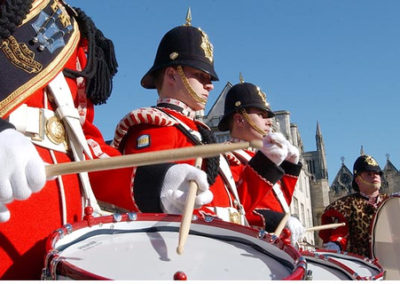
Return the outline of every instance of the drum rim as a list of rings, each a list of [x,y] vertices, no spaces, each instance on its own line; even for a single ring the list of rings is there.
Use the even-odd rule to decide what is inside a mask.
[[[108,224],[122,222],[149,221],[181,222],[181,216],[161,213],[131,213],[108,215],[109,216],[94,217],[90,216],[84,220],[72,224],[68,224],[54,231],[48,238],[46,242],[46,250],[48,258],[47,263],[53,263],[54,267],[45,267],[48,277],[55,277],[55,272],[68,272],[68,275],[73,275],[80,274],[86,277],[80,276],[82,280],[92,280],[108,279],[91,272],[89,272],[74,265],[65,260],[60,259],[59,253],[55,247],[56,243],[66,235],[81,229],[107,223]],[[263,231],[259,231],[255,229],[237,224],[229,223],[212,217],[206,220],[194,215],[192,223],[220,228],[229,230],[255,238],[259,240],[264,241],[274,246],[281,251],[287,254],[293,261],[293,267],[289,275],[281,280],[301,280],[305,278],[306,264],[304,257],[293,247],[287,244],[281,239]]]
[[[348,276],[348,280],[358,280],[352,271],[348,271],[348,269],[344,268],[340,265],[334,260],[329,258],[328,259],[316,257],[308,256],[304,257],[306,258],[307,264],[310,263],[314,262],[315,263],[322,264],[329,267],[339,271]]]
[[[384,271],[383,267],[378,263],[376,259],[373,260],[350,252],[340,252],[340,253],[330,250],[323,249],[319,249],[315,252],[311,251],[302,251],[301,253],[308,261],[308,258],[312,258],[323,261],[327,261],[327,262],[338,266],[343,269],[346,274],[349,273],[348,275],[355,280],[375,280],[383,278]],[[354,258],[358,261],[362,261],[371,268],[376,269],[378,273],[372,276],[361,276],[355,271],[351,268],[344,264],[332,258],[336,254],[338,258],[342,257],[343,259],[347,259]],[[322,263],[321,261],[317,263]],[[330,254],[328,255],[324,254]]]
[[[56,271],[62,275],[72,276],[72,279],[77,280],[113,280],[99,275],[80,268],[69,262],[64,262],[60,264],[62,265],[57,265],[56,270]]]

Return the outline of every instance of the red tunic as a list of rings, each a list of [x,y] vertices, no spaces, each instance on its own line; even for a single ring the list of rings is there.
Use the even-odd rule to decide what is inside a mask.
[[[265,210],[270,210],[276,212],[284,213],[284,208],[273,190],[268,190],[264,196],[259,200],[253,210],[246,215],[251,225],[258,227],[265,228],[267,222],[271,222],[271,220],[266,220],[266,214],[261,214],[261,212],[265,212]],[[274,164],[266,156],[265,158],[270,162],[263,167],[280,168],[284,173],[281,179],[277,183],[280,187],[284,197],[288,206],[290,206],[293,194],[302,165],[300,163],[296,165],[289,162],[285,161],[278,167]],[[239,151],[230,153],[229,158],[230,164],[236,181],[239,181],[241,173],[248,163],[257,155],[262,155],[262,153],[249,150],[244,150],[247,155],[242,155]],[[275,217],[268,214],[267,218],[273,218]],[[273,223],[276,223],[280,220],[277,220]]]
[[[0,224],[0,279],[40,279],[41,271],[44,265],[45,253],[45,242],[50,233],[63,225],[62,216],[61,193],[56,180],[49,180],[41,191],[33,194],[27,200],[15,201],[7,205],[11,215],[10,221]],[[107,145],[98,129],[93,125],[94,115],[93,105],[84,95],[78,97],[78,89],[76,80],[67,78],[68,83],[76,106],[81,105],[87,111],[81,115],[84,119],[83,128],[86,138],[90,139],[91,150],[96,149],[92,154],[96,157],[104,153],[110,156],[121,155],[117,150]],[[117,190],[127,196],[131,196],[130,183],[131,171],[130,169],[94,173],[90,174],[92,185],[94,191],[111,191],[115,194]],[[66,175],[62,177],[65,191],[67,223],[72,223],[81,220],[83,211],[81,197],[80,183],[77,175]],[[31,107],[44,108],[44,89],[49,81],[43,81],[44,85],[18,103],[11,105],[10,110],[1,117],[6,119],[11,111],[24,102]],[[64,66],[56,66],[58,69],[55,75],[64,68],[76,70],[78,54],[81,66],[85,66],[86,62],[84,57],[85,49],[80,45],[74,45],[72,53]],[[39,146],[35,146],[45,163],[53,164],[49,150]],[[57,163],[71,162],[70,156],[62,152],[54,151]],[[126,198],[125,207],[133,206]],[[47,108],[52,109],[50,101]]]
[[[159,115],[155,109],[148,108],[134,111],[126,116],[121,121],[117,128],[116,135],[121,140],[122,150],[125,154],[146,152],[160,150],[188,147],[193,146],[194,142],[177,127],[177,123],[172,119],[168,120],[168,116]],[[282,177],[283,173],[277,167],[264,169],[265,156],[260,156],[258,160],[245,166],[241,170],[240,177],[236,185],[240,194],[240,201],[243,206],[246,213],[253,210],[258,202],[271,190],[273,184]],[[134,196],[140,210],[150,212],[161,211],[159,196],[163,179],[166,169],[161,166],[146,166],[148,170],[142,170],[141,167],[137,168],[134,181]],[[201,211],[208,212],[207,207],[234,207],[233,202],[234,198],[231,192],[226,190],[224,180],[220,173],[218,174],[214,183],[210,187],[214,197],[211,203],[202,207]],[[178,119],[188,126],[191,130],[198,131],[201,122],[192,119],[172,109],[163,107],[162,110],[174,118]],[[194,160],[181,162],[194,165]]]

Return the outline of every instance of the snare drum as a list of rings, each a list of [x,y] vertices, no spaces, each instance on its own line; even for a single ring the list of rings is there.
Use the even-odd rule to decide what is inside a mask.
[[[400,228],[399,224],[400,208],[400,196],[396,194],[383,201],[377,211],[372,223],[372,231],[371,235],[372,239],[371,243],[372,247],[371,249],[373,257],[377,258],[385,270],[385,280],[400,280]]]
[[[191,225],[189,234],[182,255],[178,255],[176,251],[181,217],[172,215],[141,213],[130,213],[94,218],[63,227],[52,234],[47,241],[47,257],[42,279],[108,279],[131,280],[173,280],[176,275],[184,276],[189,280],[225,280],[232,279],[236,280],[273,279],[280,280],[284,279],[299,280],[303,279],[306,266],[304,259],[292,246],[284,244],[282,240],[272,235],[239,225],[225,222],[211,218],[194,217]]]
[[[305,258],[307,262],[307,279],[312,280],[333,280],[337,279],[346,280],[382,280],[383,276],[383,269],[377,261],[373,261],[368,258],[349,253],[336,253],[326,250],[318,250],[314,252],[308,251],[302,251],[301,253]]]

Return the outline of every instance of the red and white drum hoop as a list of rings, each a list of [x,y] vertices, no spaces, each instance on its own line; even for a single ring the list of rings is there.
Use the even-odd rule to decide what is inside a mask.
[[[371,243],[372,247],[371,249],[373,257],[378,259],[385,270],[385,280],[400,280],[400,228],[399,224],[400,208],[400,194],[395,194],[382,202],[376,213],[372,223],[372,231],[371,235],[372,239]]]
[[[349,253],[337,253],[327,250],[318,250],[314,252],[310,251],[302,251],[301,253],[305,258],[307,262],[307,279],[312,280],[333,280],[337,279],[346,280],[381,280],[383,277],[383,269],[377,261],[373,261],[368,258]]]
[[[184,273],[188,280],[252,280],[257,279],[300,280],[304,277],[306,265],[298,251],[278,238],[250,228],[213,219],[194,218],[183,254],[179,256],[176,252],[181,217],[172,215],[141,213],[129,213],[94,218],[61,228],[52,234],[47,241],[47,259],[42,279],[108,279],[131,280],[173,280],[179,271]]]

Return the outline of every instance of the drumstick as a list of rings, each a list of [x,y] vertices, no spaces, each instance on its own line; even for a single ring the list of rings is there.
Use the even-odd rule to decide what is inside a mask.
[[[310,228],[306,228],[305,231],[314,231],[330,229],[338,228],[339,227],[344,226],[347,224],[344,222],[342,223],[335,223],[323,225],[311,227]]]
[[[53,177],[68,174],[114,169],[135,166],[139,166],[155,164],[178,161],[197,158],[198,157],[212,157],[224,153],[240,149],[244,149],[249,147],[258,148],[262,148],[262,141],[258,140],[247,142],[242,142],[225,144],[219,143],[203,145],[174,149],[149,152],[99,159],[80,161],[50,165],[46,165],[46,177]]]
[[[286,213],[280,222],[275,231],[273,234],[277,236],[281,236],[280,235],[286,224],[286,223],[290,216],[290,214],[291,213],[287,212]]]
[[[195,200],[198,187],[195,181],[190,181],[189,189],[184,209],[182,216],[182,220],[179,232],[179,239],[177,248],[177,252],[178,254],[182,254],[184,245],[188,236],[189,231],[192,217],[193,213]],[[196,168],[201,168],[202,160],[201,158],[197,158],[195,164]]]

